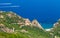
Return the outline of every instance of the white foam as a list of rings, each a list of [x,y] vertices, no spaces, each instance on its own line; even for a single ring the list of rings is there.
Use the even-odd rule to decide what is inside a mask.
[[[54,28],[50,28],[49,29],[45,29],[46,31],[50,31]]]
[[[46,31],[50,31],[52,29],[45,29]]]

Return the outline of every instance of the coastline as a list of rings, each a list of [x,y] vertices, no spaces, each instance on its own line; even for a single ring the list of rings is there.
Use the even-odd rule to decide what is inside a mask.
[[[48,28],[50,29],[45,29],[45,31],[50,31],[54,28]]]

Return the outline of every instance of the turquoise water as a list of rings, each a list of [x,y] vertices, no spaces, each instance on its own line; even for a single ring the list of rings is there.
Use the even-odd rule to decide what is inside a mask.
[[[40,22],[38,23],[42,23],[40,24],[45,28],[51,28],[56,21],[60,18],[60,0],[0,0],[0,10],[8,11],[12,11],[17,13],[19,15],[25,18],[29,18],[32,22],[33,19],[36,19]]]
[[[41,23],[42,27],[45,29],[49,29],[53,27],[53,24],[51,24]]]

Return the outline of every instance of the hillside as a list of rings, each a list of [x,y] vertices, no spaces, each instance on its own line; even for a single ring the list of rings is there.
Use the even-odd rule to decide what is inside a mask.
[[[13,12],[9,11],[9,12],[0,11],[0,38],[52,38],[52,37],[49,32],[46,32],[43,28],[38,22],[37,20],[33,20],[32,23],[29,19],[25,18],[24,18],[18,15]]]
[[[52,30],[51,31],[51,32],[55,38],[60,38],[60,18],[54,25]]]

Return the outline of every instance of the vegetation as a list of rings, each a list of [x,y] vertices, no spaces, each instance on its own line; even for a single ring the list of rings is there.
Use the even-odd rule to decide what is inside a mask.
[[[60,38],[60,19],[55,25],[53,28],[52,34],[53,32],[54,36],[57,36],[57,38]],[[58,23],[58,24],[57,25],[57,23]]]
[[[25,21],[24,18],[23,18],[19,16],[14,13],[8,12],[4,12],[0,13],[0,38],[52,38],[53,36],[49,34],[52,33],[55,35],[60,37],[60,33],[57,32],[60,32],[60,23],[57,28],[54,27],[53,31],[49,32],[47,32],[44,30],[37,27],[36,27],[29,25],[30,26],[25,25]],[[17,23],[22,23],[22,25],[20,24]],[[9,31],[12,29],[12,32]],[[14,27],[14,31],[13,33],[13,29]],[[20,26],[24,25],[23,26],[23,27]],[[20,29],[20,27],[21,27],[21,28]],[[3,30],[2,31],[2,29],[3,29]]]

